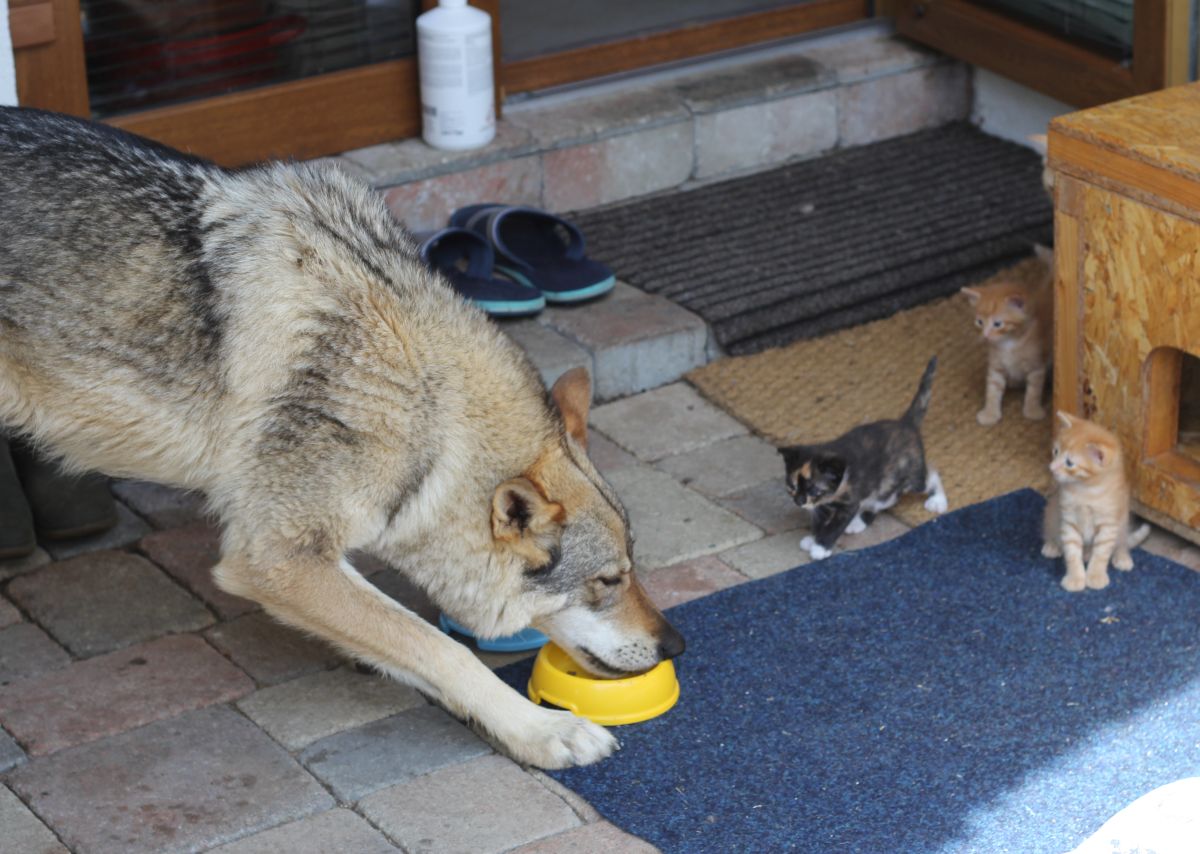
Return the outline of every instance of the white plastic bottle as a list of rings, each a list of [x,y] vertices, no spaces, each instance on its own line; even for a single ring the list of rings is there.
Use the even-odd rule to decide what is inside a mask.
[[[466,0],[439,0],[439,5],[419,16],[416,21],[424,139],[430,145],[441,149],[461,150],[483,146],[493,139],[495,132],[494,86],[492,59],[491,18],[486,12],[466,5]]]

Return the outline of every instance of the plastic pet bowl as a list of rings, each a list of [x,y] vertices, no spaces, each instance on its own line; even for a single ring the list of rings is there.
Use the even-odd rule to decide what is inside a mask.
[[[546,703],[567,709],[600,725],[620,725],[641,722],[661,715],[674,706],[678,699],[680,688],[671,660],[663,661],[645,673],[625,678],[607,679],[593,676],[581,668],[557,645],[550,643],[541,649],[535,661],[528,687],[528,696],[536,703]]]
[[[536,629],[530,628],[525,629],[515,634],[491,639],[478,639],[467,629],[442,613],[439,617],[439,625],[442,631],[448,634],[452,632],[474,640],[479,649],[491,652],[517,652],[538,649],[548,643],[548,637]]]

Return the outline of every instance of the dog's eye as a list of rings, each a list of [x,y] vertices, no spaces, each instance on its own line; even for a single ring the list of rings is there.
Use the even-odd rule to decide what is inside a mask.
[[[599,577],[597,580],[607,587],[614,587],[620,585],[622,580],[622,576],[607,577]]]

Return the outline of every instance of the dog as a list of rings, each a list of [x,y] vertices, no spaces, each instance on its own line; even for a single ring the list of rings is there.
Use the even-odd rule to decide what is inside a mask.
[[[68,467],[201,490],[222,522],[222,556],[213,573],[220,589],[259,602],[268,613],[421,690],[454,714],[475,724],[516,761],[552,769],[601,760],[618,746],[609,731],[569,712],[538,707],[505,685],[467,649],[377,590],[343,558],[358,549],[403,569],[444,611],[482,638],[505,635],[532,625],[544,631],[582,666],[601,678],[640,673],[683,651],[684,640],[651,603],[633,571],[629,522],[621,503],[586,456],[590,380],[582,369],[566,373],[548,393],[531,364],[511,340],[418,260],[415,242],[367,186],[329,165],[277,162],[233,171],[106,126],[32,109],[0,108],[0,425],[31,440]]]

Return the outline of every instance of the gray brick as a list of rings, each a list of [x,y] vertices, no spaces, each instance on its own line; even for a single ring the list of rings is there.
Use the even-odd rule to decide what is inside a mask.
[[[364,675],[348,669],[340,669],[308,675],[283,684],[260,690],[238,702],[239,708],[289,750],[297,750],[321,738],[374,721],[405,710],[426,705],[425,701],[415,689],[383,677]]]
[[[660,850],[647,842],[626,832],[605,820],[573,829],[514,849],[511,854],[603,854],[607,852],[619,852],[623,854],[655,854]]]
[[[332,854],[389,854],[398,850],[367,822],[350,810],[339,808],[262,832],[212,850],[211,854]]]
[[[923,48],[910,41],[887,34],[870,33],[861,37],[840,39],[833,43],[804,49],[804,55],[824,67],[828,73],[832,73],[839,83],[845,84],[892,75],[945,62],[945,55]]]
[[[172,582],[158,569],[142,557],[116,551],[99,551],[47,566],[13,581],[8,588],[9,595],[75,655],[85,657],[102,653],[168,633],[198,630],[213,623],[212,615],[198,602]]]
[[[624,450],[610,439],[595,429],[589,430],[588,445],[588,455],[593,464],[600,473],[605,476],[616,470],[638,465],[637,459]]]
[[[820,64],[802,55],[786,55],[755,62],[742,63],[688,77],[676,84],[675,89],[694,114],[703,114],[724,111],[743,106],[773,102],[828,87],[834,82],[834,75]]]
[[[202,494],[143,481],[115,481],[111,489],[121,500],[156,528],[163,529],[192,524],[206,519],[205,500]]]
[[[799,543],[803,533],[796,531],[791,531],[780,534],[776,534],[722,553],[720,559],[746,576],[753,579],[763,578],[810,562],[809,554],[800,548]]]
[[[100,854],[201,850],[335,806],[331,798],[287,753],[241,715],[224,707],[213,707],[165,720],[27,764],[9,775],[10,784],[72,849]]]
[[[181,584],[203,600],[223,619],[230,619],[260,609],[257,603],[226,593],[217,587],[212,571],[220,557],[220,531],[216,526],[207,522],[200,523],[153,533],[138,542],[137,548]]]
[[[442,770],[413,781],[392,787],[364,799],[359,807],[369,819],[409,851],[468,851],[479,854],[507,851],[515,846],[550,836],[579,825],[579,819],[565,803],[511,761],[497,756],[490,756]]]
[[[497,123],[496,136],[488,145],[470,150],[456,151],[433,148],[417,137],[344,152],[340,157],[368,176],[375,187],[387,187],[467,170],[511,159],[533,152],[536,147],[533,137],[528,130],[511,121],[503,120]],[[497,196],[496,201],[508,201]]]
[[[1200,571],[1200,547],[1183,539],[1177,535],[1154,526],[1150,535],[1143,544],[1142,548],[1149,553],[1163,557],[1181,564],[1195,570]]]
[[[692,387],[684,383],[677,383],[600,406],[592,411],[590,421],[595,427],[643,461],[655,461],[670,455],[684,453],[727,438],[748,434],[747,429],[740,423],[703,399]]]
[[[715,556],[704,556],[666,567],[662,567],[644,574],[641,580],[652,601],[662,610],[702,597],[719,590],[745,582],[746,577],[731,568]]]
[[[690,178],[693,167],[693,131],[691,121],[680,121],[579,145],[547,151],[542,155],[543,171],[543,203],[548,210],[564,211],[596,206],[678,186]]]
[[[645,293],[620,282],[613,293],[601,300],[581,305],[547,308],[539,318],[540,322],[551,327],[585,349],[591,355],[593,370],[593,395],[596,400],[606,400],[642,391],[675,381],[689,371],[707,362],[707,327],[699,317],[664,298]]]
[[[0,631],[0,687],[70,665],[70,656],[38,627],[30,623],[20,623]]]
[[[797,529],[808,524],[805,514],[795,504],[785,488],[782,467],[775,478],[718,499],[720,505],[733,511],[768,534],[774,534]]]
[[[409,228],[418,231],[429,230],[444,227],[450,214],[459,207],[491,199],[513,204],[541,205],[542,170],[541,157],[535,155],[490,163],[465,170],[400,184],[384,192],[384,200],[395,217]],[[481,188],[487,188],[486,198],[480,198]]]
[[[40,756],[125,731],[154,721],[204,706],[236,699],[254,689],[246,676],[194,634],[164,638],[74,664],[0,689],[0,722],[19,739],[32,756]]]
[[[0,729],[0,774],[26,761],[26,754],[11,736]],[[0,827],[4,826],[4,822],[0,821]]]
[[[583,347],[545,325],[533,319],[502,321],[501,327],[521,348],[529,357],[539,372],[548,389],[563,373],[575,367],[583,367],[592,373],[592,360],[590,355]]]
[[[18,610],[6,599],[0,596],[0,629],[6,628],[17,623],[21,622],[22,618]]]
[[[835,552],[856,550],[872,547],[891,540],[908,533],[910,528],[905,524],[889,513],[882,513],[874,519],[872,523],[865,531],[855,534],[844,534],[839,541]]]
[[[0,828],[3,832],[3,849],[12,854],[67,854],[68,849],[60,843],[51,830],[44,824],[7,788],[0,786]]]
[[[645,466],[613,472],[609,479],[628,511],[636,541],[634,550],[635,562],[639,569],[650,569],[721,551],[759,538],[763,534],[757,528],[678,483],[668,475]]]
[[[838,142],[838,97],[833,89],[751,104],[698,116],[695,120],[696,165],[694,176],[701,179],[762,168],[797,158],[814,155],[834,148]]]
[[[62,561],[86,553],[119,548],[129,545],[151,531],[150,527],[122,502],[118,501],[116,505],[118,520],[117,525],[106,531],[92,536],[67,540],[42,542],[42,546],[54,560]]]
[[[527,129],[540,147],[558,148],[592,142],[640,130],[688,121],[690,115],[679,93],[668,87],[654,86],[637,88],[624,88],[618,92],[588,97],[577,97],[568,102],[556,101],[548,105],[537,100],[505,109],[506,121]]]
[[[861,145],[913,132],[968,117],[970,106],[970,74],[967,68],[959,64],[942,64],[843,86],[838,90],[839,106],[839,139],[842,146]]]
[[[260,612],[246,615],[215,627],[204,634],[212,643],[260,684],[278,684],[312,672],[330,669],[343,662],[344,658],[328,643],[281,624]]]
[[[697,449],[660,460],[656,466],[689,487],[709,496],[725,496],[773,479],[782,479],[784,467],[781,457],[773,445],[754,436],[739,436],[710,444]]]
[[[0,560],[0,583],[16,576],[28,573],[51,562],[51,557],[44,549],[38,548],[28,556],[22,558],[7,560]]]
[[[343,801],[354,802],[384,787],[489,753],[491,749],[469,730],[442,710],[431,706],[424,706],[326,738],[311,745],[300,756],[301,761]]]

